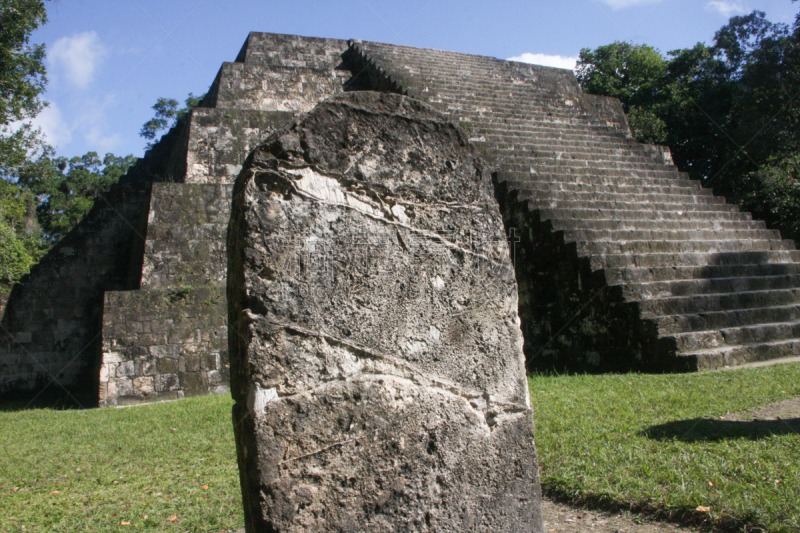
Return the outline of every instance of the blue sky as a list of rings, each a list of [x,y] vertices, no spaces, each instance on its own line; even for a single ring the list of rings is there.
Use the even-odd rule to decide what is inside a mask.
[[[51,104],[36,120],[60,155],[71,156],[90,152],[142,155],[145,142],[138,134],[142,124],[152,116],[151,105],[161,96],[183,100],[189,92],[204,94],[223,61],[233,61],[250,30],[346,39],[352,38],[525,60],[558,66],[570,65],[582,47],[592,48],[618,40],[650,44],[663,52],[709,41],[730,16],[762,9],[772,22],[792,22],[800,6],[790,0],[546,0],[477,2],[473,0],[406,0],[397,3],[383,0],[276,1],[268,0],[57,0],[48,2],[48,23],[33,34],[32,42],[47,44],[48,89],[44,98]]]

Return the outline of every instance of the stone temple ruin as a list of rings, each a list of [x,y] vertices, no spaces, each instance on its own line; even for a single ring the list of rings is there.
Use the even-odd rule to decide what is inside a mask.
[[[583,94],[570,71],[470,55],[368,42],[251,33],[234,63],[224,63],[205,99],[138,162],[13,290],[4,308],[0,332],[0,393],[35,391],[47,386],[65,388],[88,404],[111,405],[225,390],[229,377],[226,302],[226,236],[233,182],[251,151],[264,139],[328,97],[351,91],[398,93],[420,100],[447,114],[491,166],[519,290],[519,312],[528,367],[594,371],[687,371],[800,354],[800,256],[791,243],[677,170],[667,148],[635,143],[618,100]]]

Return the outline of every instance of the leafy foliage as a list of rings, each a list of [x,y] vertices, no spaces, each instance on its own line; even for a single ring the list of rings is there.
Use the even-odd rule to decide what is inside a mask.
[[[37,211],[38,219],[45,237],[50,242],[55,242],[72,228],[92,207],[99,195],[109,190],[138,158],[131,155],[121,157],[108,153],[101,159],[95,151],[87,154],[69,159],[64,157],[52,158],[44,157],[27,167],[25,172],[20,176],[20,183],[35,194],[39,200]]]
[[[44,45],[29,45],[30,33],[47,20],[44,0],[0,0],[0,291],[7,291],[43,254],[49,245],[67,233],[91,208],[95,200],[123,175],[136,160],[133,156],[120,157],[108,154],[101,160],[95,151],[74,158],[55,157],[53,149],[44,142],[39,131],[26,122],[37,115],[46,104],[39,99],[46,86],[45,68],[43,62],[45,55]],[[170,101],[158,108],[168,114]]]
[[[38,96],[43,92],[46,82],[44,62],[44,45],[29,46],[29,34],[47,19],[43,0],[0,0],[0,68],[0,120],[3,125],[35,116],[44,106]]]
[[[764,165],[758,170],[747,175],[737,184],[739,188],[738,194],[742,199],[743,205],[757,217],[766,220],[771,226],[783,228],[791,235],[800,235],[800,153],[784,159],[775,159],[771,162]]]
[[[0,293],[8,292],[12,284],[29,271],[32,264],[36,263],[46,249],[46,244],[43,240],[35,217],[35,199],[31,193],[15,184],[0,179]]]
[[[676,164],[683,170],[750,209],[784,232],[785,237],[800,239],[799,211],[790,206],[797,205],[795,157],[800,148],[800,13],[793,26],[769,22],[763,12],[755,11],[748,15],[732,17],[715,35],[712,45],[700,43],[691,48],[672,51],[665,57],[650,46],[616,42],[593,50],[582,49],[577,69],[579,81],[586,92],[619,98],[628,114],[634,137],[641,142],[668,144]],[[780,206],[780,214],[772,212]]]
[[[155,116],[144,124],[140,131],[140,136],[151,141],[154,140],[158,133],[172,127],[180,120],[184,120],[190,110],[198,105],[205,95],[196,96],[190,92],[185,101],[185,107],[178,109],[179,103],[176,99],[159,98],[152,108],[155,112]]]
[[[6,292],[15,281],[28,271],[31,265],[37,261],[45,249],[35,217],[35,199],[33,194],[13,182],[22,168],[27,165],[31,154],[36,153],[43,155],[48,152],[39,131],[27,123],[22,122],[35,116],[46,104],[39,99],[46,85],[46,73],[43,61],[45,53],[43,45],[30,45],[29,40],[31,32],[46,21],[46,12],[43,0],[0,0],[0,292]]]
[[[46,73],[43,61],[45,53],[44,45],[29,45],[29,37],[31,32],[46,21],[46,13],[43,0],[0,0],[0,77],[0,178],[13,177],[21,166],[25,164],[29,154],[44,147],[38,130],[20,122],[34,117],[46,104],[39,99],[46,85]]]

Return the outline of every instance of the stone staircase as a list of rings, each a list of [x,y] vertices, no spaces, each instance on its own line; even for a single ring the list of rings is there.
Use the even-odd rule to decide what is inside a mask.
[[[509,231],[514,230],[514,249],[527,358],[531,367],[559,367],[587,370],[587,364],[599,370],[696,370],[800,354],[800,257],[791,242],[781,240],[780,235],[678,171],[665,148],[643,145],[633,141],[618,101],[582,94],[571,72],[471,55],[354,41],[344,56],[372,89],[398,91],[428,102],[459,121],[470,141],[496,166],[499,197]]]

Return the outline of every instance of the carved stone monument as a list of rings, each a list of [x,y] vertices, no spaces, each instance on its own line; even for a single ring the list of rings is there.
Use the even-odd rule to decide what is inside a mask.
[[[333,97],[271,136],[249,156],[235,184],[228,238],[229,341],[235,429],[247,531],[436,531],[541,532],[540,492],[532,413],[527,387],[513,266],[487,166],[448,118],[424,103],[394,94],[359,92]]]

